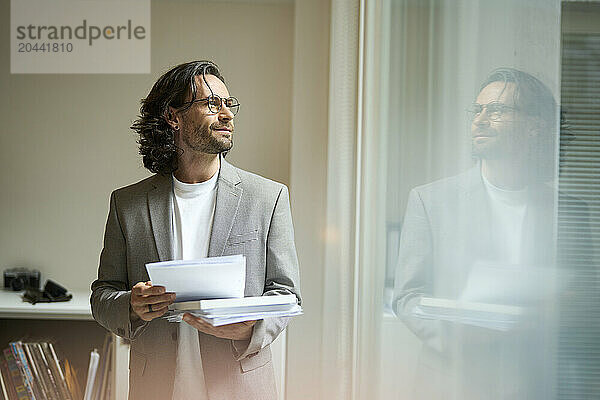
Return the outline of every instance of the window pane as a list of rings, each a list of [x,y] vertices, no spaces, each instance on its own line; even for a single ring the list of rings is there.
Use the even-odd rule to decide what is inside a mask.
[[[593,35],[565,35],[561,58],[561,3],[553,0],[497,1],[383,0],[376,15],[380,22],[381,64],[376,74],[380,78],[381,147],[367,149],[384,159],[385,171],[364,171],[366,176],[378,176],[386,197],[377,229],[386,238],[383,318],[379,338],[380,398],[433,399],[514,399],[599,398],[596,374],[599,370],[597,261],[595,248],[600,237],[598,165],[598,77],[600,48]],[[561,93],[567,111],[561,120]]]
[[[562,73],[561,89],[563,120],[560,139],[560,163],[558,213],[558,238],[559,262],[576,272],[571,286],[574,290],[562,299],[558,340],[557,397],[563,399],[599,398],[600,348],[600,299],[597,250],[600,233],[600,168],[600,101],[600,8],[598,4],[564,3],[562,18]]]

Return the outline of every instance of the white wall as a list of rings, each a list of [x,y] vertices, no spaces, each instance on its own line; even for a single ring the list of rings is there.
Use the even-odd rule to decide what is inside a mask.
[[[240,99],[242,107],[237,117],[235,146],[228,159],[240,167],[289,184],[294,8],[292,1],[264,2],[221,2],[165,1],[152,1],[151,39],[152,43],[151,75],[10,75],[10,59],[4,57],[0,63],[0,118],[3,122],[0,140],[0,269],[17,265],[41,269],[42,279],[51,278],[71,289],[86,289],[95,278],[110,193],[114,189],[150,175],[142,166],[133,134],[129,127],[138,113],[140,99],[145,96],[159,75],[175,64],[196,59],[212,59],[221,67],[231,93]],[[0,53],[9,54],[9,0],[1,0],[2,27]],[[207,32],[219,32],[208,37]]]

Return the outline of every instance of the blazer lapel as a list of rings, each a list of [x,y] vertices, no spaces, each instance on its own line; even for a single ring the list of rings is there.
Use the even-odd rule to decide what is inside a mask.
[[[158,175],[156,175],[153,184],[154,188],[147,193],[148,208],[150,217],[152,231],[160,261],[167,261],[173,259],[172,240],[173,236],[171,218],[171,203],[172,183],[170,177]]]
[[[227,241],[231,232],[238,210],[243,190],[239,185],[241,181],[239,176],[234,167],[221,158],[221,163],[217,185],[217,192],[214,218],[208,253],[209,258],[223,255]]]

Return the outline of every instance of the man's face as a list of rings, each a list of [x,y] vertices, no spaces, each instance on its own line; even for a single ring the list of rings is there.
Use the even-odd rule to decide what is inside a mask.
[[[233,113],[223,103],[219,113],[211,113],[206,101],[193,103],[190,108],[179,113],[179,123],[180,131],[175,137],[176,145],[182,149],[211,154],[217,154],[229,150],[233,147],[234,117]],[[214,75],[205,75],[206,79],[214,94],[224,99],[231,97],[224,83]],[[211,93],[201,76],[196,76],[197,99],[207,98]]]
[[[514,102],[515,85],[511,82],[492,82],[481,90],[475,102],[479,106],[484,106],[479,114],[474,115],[471,126],[473,153],[483,159],[495,159],[512,158],[522,154],[524,150],[529,149],[529,139],[525,122],[526,118]]]

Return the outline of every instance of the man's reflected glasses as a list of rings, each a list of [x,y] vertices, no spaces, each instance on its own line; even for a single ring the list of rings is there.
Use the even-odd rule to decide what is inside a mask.
[[[472,119],[480,115],[485,108],[487,118],[491,121],[497,121],[502,119],[504,115],[514,112],[517,108],[498,102],[492,102],[487,104],[483,104],[474,103],[467,111],[471,116]]]
[[[225,103],[225,106],[231,111],[234,116],[239,112],[240,104],[236,97],[223,98],[217,95],[210,95],[209,97],[194,100],[183,104],[190,105],[197,102],[207,102],[209,112],[215,114],[219,112],[222,108],[222,104]]]

